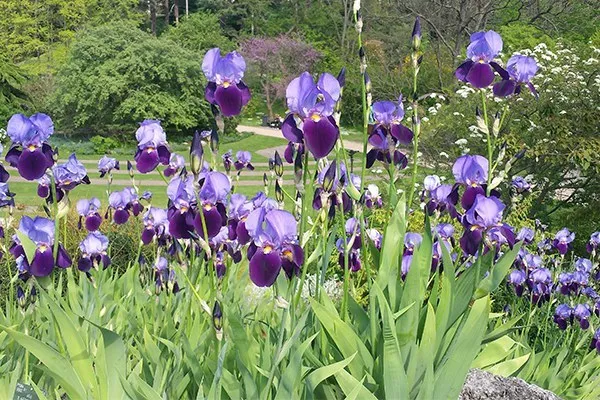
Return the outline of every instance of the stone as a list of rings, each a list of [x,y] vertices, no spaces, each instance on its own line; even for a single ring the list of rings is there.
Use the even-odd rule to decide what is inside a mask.
[[[521,379],[512,377],[506,377],[498,376],[488,372],[476,369],[472,369],[468,375],[458,400],[489,400],[493,399],[498,400],[502,399],[509,400],[561,400],[558,396],[535,385],[529,384]]]

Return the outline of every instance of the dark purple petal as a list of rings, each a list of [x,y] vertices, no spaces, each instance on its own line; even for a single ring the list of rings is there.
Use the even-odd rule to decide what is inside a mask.
[[[10,176],[10,175],[6,170],[3,165],[0,164],[0,183],[4,183],[7,182]]]
[[[96,231],[98,230],[102,222],[102,217],[98,214],[96,213],[86,217],[85,224],[86,229],[91,232]]]
[[[494,73],[492,69],[489,64],[483,63],[475,63],[470,69],[466,77],[467,81],[472,85],[477,88],[486,88],[493,82],[494,78]]]
[[[511,95],[515,92],[516,86],[516,82],[512,80],[501,80],[493,85],[493,91],[495,96],[501,97],[505,97]]]
[[[464,210],[468,210],[471,208],[476,199],[477,195],[485,195],[484,189],[480,186],[469,186],[465,191],[461,199],[461,204]]]
[[[509,75],[508,71],[507,71],[498,64],[499,63],[493,62],[488,63],[491,65],[496,72],[500,75],[503,80],[508,80],[510,76]]]
[[[536,99],[539,98],[539,95],[535,88],[531,82],[529,82],[528,81],[527,86]]]
[[[467,82],[467,76],[471,68],[474,64],[473,60],[468,60],[464,62],[456,69],[455,74],[456,78],[461,81],[466,82]]]
[[[372,148],[367,154],[366,168],[371,168],[376,160],[377,160],[378,154],[382,151],[376,148]]]
[[[18,147],[12,146],[9,150],[6,155],[5,159],[11,166],[16,168],[18,164],[18,161],[22,153],[22,152]]]
[[[407,145],[411,143],[413,139],[413,132],[408,128],[401,124],[393,124],[391,127],[391,135],[399,142],[405,145]]]
[[[49,187],[45,185],[38,185],[37,192],[38,196],[44,199],[48,197],[50,193]]]
[[[157,150],[153,148],[141,149],[137,154],[135,158],[136,162],[136,166],[139,172],[143,173],[147,173],[152,171],[158,166],[159,162],[159,154]]]
[[[216,236],[219,232],[221,228],[222,224],[222,217],[217,207],[202,207],[202,214],[204,218],[204,222],[206,226],[206,232],[209,238]],[[205,238],[204,229],[201,216],[198,212],[194,220],[194,226],[197,232],[200,237]]]
[[[402,169],[406,168],[408,164],[408,160],[406,156],[401,152],[395,149],[393,159],[394,164],[397,168]]]
[[[258,248],[252,257],[249,264],[249,275],[254,284],[260,287],[268,287],[273,285],[279,274],[282,262],[279,254],[269,249]]]
[[[475,255],[479,249],[479,247],[482,241],[482,231],[477,229],[473,230],[469,229],[471,228],[466,228],[464,233],[460,240],[460,245],[464,252],[469,255]]]
[[[168,165],[170,161],[171,153],[168,147],[163,145],[161,145],[157,147],[157,149],[159,162],[164,165]]]
[[[190,232],[194,232],[194,216],[191,212],[187,211],[183,213],[176,209],[170,212],[169,221],[169,231],[172,236],[179,239],[187,239],[191,238]]]
[[[251,99],[251,93],[247,85],[242,81],[240,81],[237,85],[240,90],[241,90],[242,94],[242,106],[245,106]]]
[[[294,116],[295,115],[291,113],[287,115],[282,124],[281,129],[284,137],[291,142],[298,143],[302,143],[303,138],[303,134],[301,130],[297,128],[296,122]],[[290,163],[292,162],[288,161]]]
[[[240,245],[244,245],[249,242],[251,238],[245,225],[245,221],[239,221],[236,228],[236,233],[238,242]]]
[[[41,178],[49,167],[47,159],[41,148],[36,148],[34,151],[27,149],[23,151],[18,160],[17,165],[18,172],[23,178],[32,181]]]
[[[124,209],[116,209],[113,215],[113,221],[117,224],[123,224],[127,222],[130,216],[130,215],[128,211]]]
[[[206,87],[205,92],[205,98],[209,103],[214,104],[215,104],[215,99],[216,83],[212,82],[209,82]]]
[[[77,266],[80,271],[84,272],[88,272],[92,269],[93,264],[92,260],[88,257],[81,257],[78,262]]]
[[[143,230],[141,237],[142,242],[146,245],[147,245],[152,242],[153,239],[155,235],[155,230],[153,229],[147,228]]]
[[[52,248],[47,247],[41,251],[38,247],[33,258],[33,262],[30,264],[29,273],[34,276],[41,277],[48,276],[52,271],[54,267],[55,263],[52,252]]]
[[[239,115],[243,106],[244,93],[234,83],[226,87],[219,85],[216,89],[214,96],[215,102],[219,107],[223,116],[230,117]]]
[[[303,128],[305,138],[306,146],[316,159],[322,158],[327,156],[332,151],[339,136],[339,128],[328,118],[321,118],[317,121],[310,119],[305,120]]]

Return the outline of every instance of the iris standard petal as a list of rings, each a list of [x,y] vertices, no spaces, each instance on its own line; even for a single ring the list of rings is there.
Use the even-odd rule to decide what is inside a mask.
[[[328,118],[321,118],[317,121],[311,119],[305,120],[303,128],[306,144],[306,146],[315,158],[322,158],[327,156],[332,151],[339,136],[339,128]]]
[[[265,252],[267,249],[258,248],[252,257],[249,264],[249,272],[250,278],[256,286],[263,287],[268,287],[274,284],[280,272],[282,262],[279,254],[272,251]]]
[[[475,63],[470,69],[465,79],[476,88],[485,88],[489,86],[493,81],[495,76],[492,68],[489,64],[483,63]]]

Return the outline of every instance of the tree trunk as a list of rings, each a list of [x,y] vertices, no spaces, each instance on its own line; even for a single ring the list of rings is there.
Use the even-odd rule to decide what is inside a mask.
[[[265,95],[266,104],[268,113],[269,119],[272,119],[273,117],[272,103],[270,91],[271,89],[270,85],[267,83],[263,83],[263,88]]]
[[[189,1],[187,0],[185,0],[185,12],[186,18],[188,17],[189,13],[189,3],[188,5]]]
[[[179,8],[178,4],[179,0],[174,0],[174,14],[176,27],[178,25],[179,21]]]
[[[165,0],[164,6],[165,8],[165,17],[164,15],[165,21],[165,25],[169,25],[170,4],[169,0]]]
[[[157,23],[156,7],[155,0],[151,0],[150,2],[149,0],[149,6],[151,27],[151,31],[154,36],[158,35],[157,34],[157,26],[156,21]]]

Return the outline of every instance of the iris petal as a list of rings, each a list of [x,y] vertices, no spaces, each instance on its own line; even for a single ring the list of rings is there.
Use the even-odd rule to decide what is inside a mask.
[[[147,173],[152,171],[158,166],[159,162],[159,155],[158,151],[152,149],[150,150],[145,149],[139,151],[136,158],[136,166],[139,172],[143,173]]]
[[[31,181],[41,178],[47,170],[48,166],[47,159],[41,148],[37,148],[32,151],[28,149],[22,152],[18,160],[17,165],[18,173],[24,178]]]
[[[322,158],[327,156],[332,151],[339,136],[339,128],[328,118],[322,118],[317,121],[311,119],[305,120],[303,128],[306,144],[306,146],[315,158]]]
[[[217,86],[214,96],[215,102],[219,107],[223,116],[228,117],[239,115],[243,105],[243,99],[244,95],[240,89],[234,83],[227,87],[223,86]]]
[[[493,82],[494,78],[494,74],[493,70],[489,64],[483,63],[475,63],[470,69],[465,79],[476,88],[484,88],[489,86]]]
[[[249,275],[254,284],[260,287],[268,287],[274,284],[280,272],[282,264],[281,259],[279,254],[275,252],[271,252],[265,253],[263,249],[257,249],[257,250],[252,257],[249,264]]]
[[[51,273],[53,269],[55,264],[51,248],[48,248],[43,251],[37,249],[33,258],[33,261],[30,266],[29,271],[32,275],[39,277],[47,276]]]

